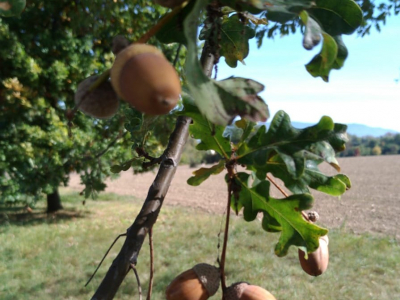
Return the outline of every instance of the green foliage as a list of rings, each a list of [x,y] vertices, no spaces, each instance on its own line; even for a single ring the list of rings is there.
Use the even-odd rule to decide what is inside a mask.
[[[346,144],[346,150],[339,154],[343,157],[352,156],[357,156],[380,155],[393,155],[400,154],[400,134],[386,134],[386,135],[379,137],[365,136],[367,137],[360,137],[349,135],[349,140]]]
[[[0,3],[0,17],[10,17],[19,15],[24,9],[26,5],[26,0],[1,0]]]
[[[346,126],[334,123],[329,117],[323,117],[318,124],[304,129],[297,129],[292,126],[288,115],[281,111],[276,114],[268,130],[264,126],[256,127],[255,124],[242,119],[226,129],[221,126],[212,126],[191,103],[185,103],[184,114],[192,117],[193,123],[189,129],[191,135],[200,141],[197,149],[218,151],[224,158],[218,164],[208,168],[202,168],[195,172],[193,177],[188,179],[188,184],[197,186],[212,175],[222,172],[224,165],[239,164],[246,167],[251,173],[236,173],[227,178],[227,182],[232,192],[231,206],[237,213],[243,208],[243,216],[246,221],[253,221],[259,212],[263,213],[263,228],[268,231],[281,231],[281,238],[275,248],[275,253],[279,256],[284,256],[291,245],[299,246],[309,252],[314,251],[318,246],[318,238],[326,234],[326,230],[311,224],[303,219],[301,211],[312,208],[313,198],[309,193],[311,188],[336,196],[342,195],[351,185],[349,178],[344,175],[327,176],[319,170],[318,165],[323,162],[327,162],[337,170],[341,170],[335,157],[335,151],[342,151],[347,140],[345,133]],[[281,179],[293,195],[282,199],[275,199],[269,196],[270,183],[266,179],[267,173],[271,173],[276,177]]]
[[[42,193],[48,193],[60,185],[67,185],[70,171],[81,173],[83,182],[86,186],[84,192],[85,196],[94,195],[105,188],[104,181],[111,174],[109,165],[125,163],[133,157],[129,145],[145,140],[147,151],[153,155],[159,154],[166,143],[175,117],[167,116],[156,121],[152,128],[153,134],[149,135],[147,131],[135,132],[132,127],[137,120],[126,104],[122,104],[119,113],[109,120],[98,120],[85,116],[79,112],[75,115],[70,129],[66,116],[67,110],[74,107],[74,94],[78,83],[88,76],[101,73],[112,65],[114,55],[110,52],[114,35],[122,34],[132,41],[138,39],[166,10],[160,7],[154,8],[149,7],[150,1],[81,1],[29,1],[22,16],[0,19],[0,167],[0,200],[9,202],[38,200]],[[170,59],[176,52],[176,46],[165,46],[159,45]],[[142,161],[136,161],[136,169],[141,170]],[[124,123],[131,134],[125,134]]]
[[[230,67],[235,68],[237,65],[237,61],[244,63],[244,58],[248,57],[249,51],[249,45],[248,40],[254,38],[255,34],[255,30],[249,26],[244,24],[240,19],[238,14],[234,14],[230,16],[223,18],[219,29],[220,31],[220,35],[214,43],[219,43],[220,48],[219,53],[220,55],[225,57],[225,61]],[[210,34],[215,30],[210,25],[209,26],[205,26],[203,30],[200,35],[200,39],[204,40],[209,39]]]

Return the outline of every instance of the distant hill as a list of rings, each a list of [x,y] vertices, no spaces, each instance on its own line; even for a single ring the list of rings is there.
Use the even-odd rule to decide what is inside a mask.
[[[371,127],[366,125],[358,124],[348,124],[347,123],[348,127],[347,133],[360,137],[367,136],[379,137],[384,135],[388,133],[394,133],[392,134],[400,133],[393,130],[375,127]],[[292,122],[293,127],[298,128],[304,128],[306,127],[316,125],[312,123],[294,122]],[[269,123],[266,125],[269,126]]]

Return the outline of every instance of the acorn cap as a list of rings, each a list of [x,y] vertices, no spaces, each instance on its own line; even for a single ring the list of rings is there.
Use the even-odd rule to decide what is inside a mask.
[[[225,292],[225,299],[230,300],[239,300],[241,297],[244,290],[249,284],[245,282],[238,282],[233,284],[229,287],[227,289]]]
[[[220,273],[219,269],[211,265],[205,263],[201,263],[194,266],[193,269],[200,281],[203,285],[207,291],[209,295],[209,297],[213,296],[217,291],[219,287],[220,279]]]
[[[239,282],[234,284],[227,288],[225,292],[224,299],[229,300],[276,300],[276,298],[269,292],[263,288],[255,285],[251,285],[245,282]]]

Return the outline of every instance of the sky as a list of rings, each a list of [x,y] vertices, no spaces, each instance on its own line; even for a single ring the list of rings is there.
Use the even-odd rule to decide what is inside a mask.
[[[400,132],[400,80],[397,84],[395,80],[400,78],[400,16],[389,16],[386,25],[381,27],[381,32],[371,29],[371,34],[361,37],[355,33],[348,36],[342,36],[350,54],[341,70],[332,70],[330,74],[329,83],[325,83],[320,77],[314,78],[305,70],[305,66],[320,50],[319,46],[309,52],[302,47],[302,35],[298,33],[288,36],[271,39],[264,39],[262,47],[258,50],[254,38],[250,43],[250,54],[245,60],[245,66],[238,62],[238,67],[233,69],[227,66],[222,57],[218,69],[218,79],[223,79],[230,76],[251,78],[265,85],[265,89],[260,95],[269,106],[271,117],[279,110],[283,110],[288,113],[292,121],[312,123],[316,123],[324,115],[330,116],[334,122],[348,124],[354,123],[394,130]]]

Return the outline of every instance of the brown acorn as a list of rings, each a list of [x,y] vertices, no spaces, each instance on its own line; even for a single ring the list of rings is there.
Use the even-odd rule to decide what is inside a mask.
[[[233,284],[227,288],[224,294],[224,299],[227,300],[276,300],[276,298],[269,292],[261,287],[255,285],[251,285],[245,282],[239,282]]]
[[[308,259],[305,258],[305,253],[299,249],[298,252],[299,259],[302,269],[308,274],[312,276],[318,276],[325,272],[328,266],[329,260],[329,252],[328,248],[329,240],[327,235],[326,235],[319,238],[319,246],[316,251],[312,252],[313,253],[308,254]]]
[[[171,8],[173,8],[185,2],[185,0],[155,0],[155,4],[156,3],[164,7]]]
[[[166,300],[205,300],[214,295],[217,291],[219,287],[220,277],[220,272],[218,268],[204,263],[195,265],[193,268],[182,273],[175,278],[166,289]]]
[[[88,94],[87,93],[92,84],[98,79],[98,75],[92,75],[81,82],[78,86],[74,99],[76,105],[79,105],[78,109],[84,113],[90,116],[101,119],[106,119],[111,117],[115,115],[119,107],[119,101],[117,96],[114,90],[111,85],[108,81],[104,82],[94,90]],[[85,99],[82,98],[86,95]]]
[[[179,76],[172,65],[168,61],[160,50],[153,46],[144,44],[132,44],[118,53],[111,69],[111,83],[118,96],[132,105],[138,110],[149,115],[161,115],[166,114],[175,107],[180,98],[181,88]]]

